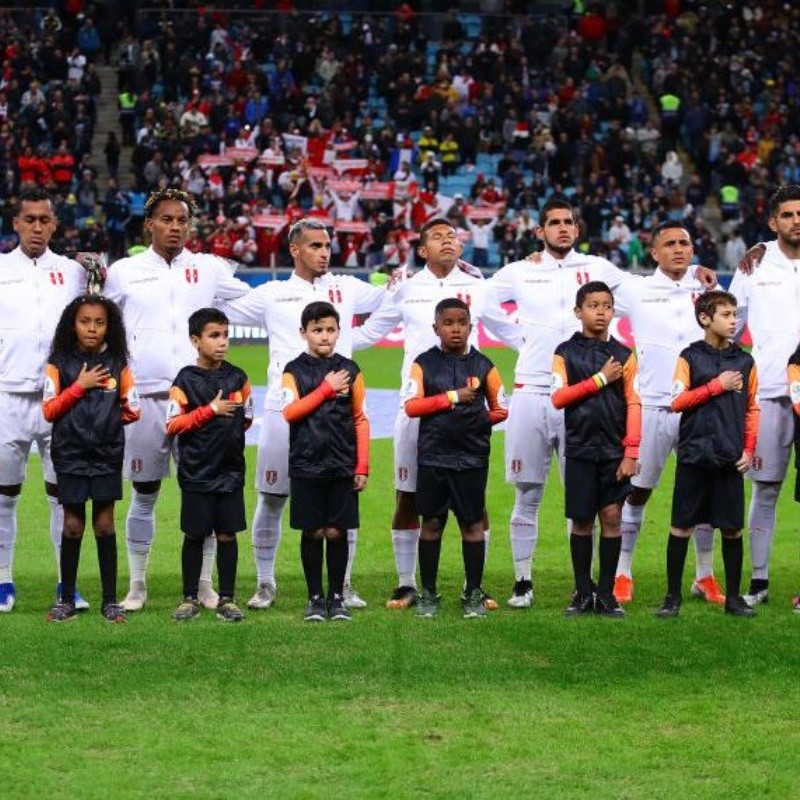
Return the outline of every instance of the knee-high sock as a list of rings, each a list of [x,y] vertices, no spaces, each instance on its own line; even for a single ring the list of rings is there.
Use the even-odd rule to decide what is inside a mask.
[[[750,548],[752,567],[752,579],[768,580],[768,569],[775,529],[776,519],[776,506],[781,486],[780,484],[755,481],[753,485],[748,524],[750,536]]]
[[[10,496],[0,494],[0,583],[13,582],[13,556],[17,533],[17,522],[16,509],[20,495]]]
[[[63,546],[59,548],[60,559],[61,561],[59,571],[63,576],[63,582],[61,592],[61,600],[66,603],[75,603],[76,584],[82,537],[77,538],[63,537]]]
[[[190,597],[197,600],[198,594],[198,589],[199,577],[202,564],[203,543],[202,539],[189,537],[184,535],[182,550],[182,571],[183,591],[184,597]]]
[[[102,603],[117,603],[117,571],[118,567],[116,534],[95,537],[102,588]]]
[[[643,523],[645,505],[633,506],[627,502],[623,504],[621,515],[621,549],[617,569],[617,575],[625,575],[632,578],[632,561],[634,549]]]
[[[416,573],[417,555],[420,533],[419,528],[412,529],[392,529],[392,542],[398,578],[398,585],[416,587]]]
[[[345,570],[346,570],[348,547],[347,539],[344,535],[336,538],[328,538],[325,540],[326,548],[326,562],[328,582],[328,597],[329,599],[336,595],[342,595],[343,591]]]
[[[58,502],[57,498],[48,494],[46,495],[50,511],[50,534],[53,545],[56,563],[57,567],[58,581],[61,582],[61,561],[60,557],[62,537],[64,522],[64,514],[63,507]]]
[[[713,574],[713,561],[714,529],[709,525],[703,524],[695,526],[693,534],[696,556],[696,580],[701,580]]]
[[[598,590],[601,595],[609,595],[613,592],[614,578],[618,570],[618,563],[621,547],[621,537],[601,537],[598,545],[599,555],[599,565]]]
[[[347,586],[351,585],[352,574],[352,570],[356,554],[357,547],[358,529],[348,529],[347,533],[348,555],[344,580],[344,585]]]
[[[465,578],[465,589],[468,592],[481,588],[483,577],[483,568],[485,561],[485,541],[471,542],[462,540],[462,557],[464,566]]]
[[[148,494],[141,493],[133,488],[129,508],[126,520],[126,540],[131,586],[135,583],[145,584],[148,561],[155,530],[155,506],[159,495],[159,491]]]
[[[510,527],[511,546],[516,580],[532,580],[532,565],[538,537],[538,514],[543,492],[543,484],[525,483],[517,483],[515,489],[515,504],[511,514]]]
[[[740,589],[743,559],[743,543],[741,537],[732,538],[730,537],[722,537],[722,554],[725,571],[726,587],[726,598],[738,597],[740,593]]]
[[[324,554],[324,540],[320,538],[316,539],[303,534],[300,541],[301,560],[308,591],[309,598],[323,594],[322,577]]]
[[[276,556],[281,537],[281,517],[288,498],[283,496],[259,493],[252,525],[252,544],[258,584],[269,583],[275,584],[274,572]]]
[[[667,548],[667,573],[668,593],[680,597],[682,593],[682,579],[689,542],[688,538],[675,536],[671,532],[668,537]]]
[[[235,538],[231,540],[218,542],[217,547],[218,558],[217,558],[219,585],[219,595],[222,597],[227,597],[231,598],[235,597],[235,585],[238,561],[238,540]]]
[[[212,535],[205,538],[203,545],[203,551],[202,564],[200,578],[200,582],[211,584],[213,583],[213,573],[217,550],[217,541],[216,537]]]

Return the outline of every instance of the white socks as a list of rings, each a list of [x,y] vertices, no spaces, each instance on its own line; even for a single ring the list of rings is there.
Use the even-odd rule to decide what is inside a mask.
[[[644,516],[644,505],[634,506],[625,501],[621,513],[621,549],[616,574],[632,577],[632,558],[636,543],[642,527]]]
[[[416,588],[416,572],[418,545],[420,533],[419,528],[413,529],[392,529],[392,542],[398,578],[398,586],[408,586]]]
[[[159,495],[159,491],[148,494],[143,494],[132,488],[131,500],[126,520],[126,540],[128,555],[130,578],[130,584],[146,584],[146,572],[155,530],[155,506]]]
[[[288,499],[284,496],[263,493],[259,493],[251,530],[253,553],[256,567],[258,584],[275,583],[274,575],[276,554],[281,537],[281,516]]]
[[[13,582],[12,571],[14,549],[17,533],[17,525],[16,508],[20,495],[10,496],[0,494],[0,583],[6,583]]]
[[[699,581],[713,575],[713,562],[714,530],[710,525],[704,524],[695,526],[693,534],[696,556],[696,580]]]
[[[753,485],[748,524],[750,536],[750,548],[752,567],[752,579],[768,580],[768,569],[775,529],[776,519],[776,507],[781,487],[780,483],[767,483],[754,481]]]
[[[525,580],[530,581],[532,577],[532,566],[538,535],[538,513],[543,494],[543,484],[525,483],[517,483],[515,489],[515,504],[511,514],[510,527],[511,546],[516,580]]]
[[[348,552],[348,556],[345,574],[344,585],[351,586],[352,570],[357,548],[358,529],[349,529],[347,532]]]
[[[60,562],[61,543],[64,525],[64,513],[63,506],[60,505],[56,497],[46,494],[47,501],[50,507],[50,534],[54,549],[56,564],[56,572],[58,576],[58,582],[61,583]]]

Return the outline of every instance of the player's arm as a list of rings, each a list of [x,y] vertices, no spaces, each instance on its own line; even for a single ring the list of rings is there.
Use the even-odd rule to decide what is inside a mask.
[[[675,412],[681,412],[706,403],[716,396],[722,394],[725,390],[720,376],[691,390],[691,367],[684,357],[680,356],[676,365],[673,382],[671,409]]]
[[[757,398],[758,388],[758,382],[757,369],[754,363],[751,370],[747,390],[747,407],[745,419],[745,426],[744,449],[745,453],[749,455],[751,460],[756,451],[760,414],[760,409]]]
[[[359,373],[356,377],[351,388],[351,407],[355,429],[356,445],[356,465],[354,479],[354,489],[359,492],[365,488],[369,471],[370,424],[365,409],[366,389],[363,374]]]
[[[290,373],[284,371],[282,381],[284,401],[283,415],[288,423],[298,422],[309,416],[327,400],[335,398],[337,391],[326,378],[316,389],[303,397],[299,397],[299,393],[294,376]]]
[[[244,413],[244,430],[247,431],[252,425],[254,417],[254,412],[251,383],[247,379],[242,389],[242,398]]]
[[[486,393],[489,410],[489,416],[491,424],[494,425],[505,420],[508,416],[508,402],[500,374],[496,367],[492,367],[486,378]]]
[[[503,302],[512,301],[516,301],[516,295],[514,289],[513,275],[509,264],[500,269],[490,278],[486,282],[487,289],[493,296],[493,301],[499,304]]]
[[[623,366],[622,378],[624,395],[627,409],[626,418],[626,431],[623,443],[625,459],[638,460],[641,437],[642,411],[641,399],[638,390],[638,364],[635,356],[632,352]]]
[[[64,416],[77,404],[86,392],[77,381],[65,389],[61,388],[58,370],[53,364],[47,363],[45,371],[45,381],[42,407],[45,420],[52,423]]]
[[[235,269],[239,266],[234,262],[230,262],[231,266],[223,259],[214,257],[216,262],[217,272],[217,283],[215,293],[215,301],[232,300],[244,296],[249,293],[252,289],[250,285],[234,276]]]
[[[189,399],[180,387],[173,385],[170,389],[166,420],[166,431],[168,435],[173,436],[190,432],[206,425],[215,417],[216,412],[211,403],[189,411]]]
[[[354,311],[358,314],[372,313],[379,308],[386,294],[386,286],[373,286],[366,282],[352,276],[344,276],[354,283],[355,289],[355,298]]]
[[[382,290],[383,296],[379,306],[363,324],[353,329],[352,336],[353,349],[357,350],[366,348],[380,341],[402,322],[403,316],[399,290]]]
[[[522,326],[513,321],[505,311],[500,302],[496,290],[486,286],[486,300],[480,318],[493,336],[514,349],[519,349],[522,344],[523,336]]]
[[[123,426],[139,420],[141,415],[141,408],[138,394],[130,367],[126,366],[123,369],[120,376],[120,402]]]
[[[250,289],[245,294],[228,299],[215,298],[213,305],[227,315],[232,324],[267,327],[267,298],[265,292],[265,288],[268,284]]]
[[[551,388],[551,401],[556,408],[560,409],[581,401],[588,397],[597,393],[608,384],[609,380],[602,370],[576,384],[569,385],[566,366],[563,356],[557,353],[553,357]]]
[[[749,298],[751,282],[750,274],[737,270],[734,274],[733,278],[729,287],[729,292],[737,298],[736,319],[736,327],[735,336],[738,341],[747,323],[749,307]]]
[[[405,392],[406,399],[404,405],[406,415],[410,417],[418,417],[427,416],[446,411],[451,411],[459,401],[458,392],[453,390],[435,395],[424,396],[424,383],[422,367],[415,361],[411,368],[410,380]]]

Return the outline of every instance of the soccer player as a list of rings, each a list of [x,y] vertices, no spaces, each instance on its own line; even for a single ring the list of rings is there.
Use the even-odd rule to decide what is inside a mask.
[[[557,347],[553,358],[552,401],[554,407],[565,410],[565,510],[567,519],[572,521],[570,546],[576,589],[564,615],[572,617],[594,612],[613,618],[624,618],[624,611],[612,593],[620,550],[620,510],[625,497],[631,490],[630,479],[636,472],[641,429],[641,402],[637,389],[637,364],[632,351],[610,336],[608,329],[614,313],[614,299],[608,286],[600,281],[591,281],[578,288],[575,303],[575,314],[583,329]],[[596,516],[600,519],[599,576],[597,587],[593,585],[591,573],[593,551],[592,530]]]
[[[252,423],[253,413],[250,382],[243,371],[225,360],[228,352],[229,322],[225,314],[214,308],[200,308],[190,316],[188,322],[190,341],[197,351],[196,364],[183,367],[172,384],[166,420],[166,432],[177,439],[180,456],[178,464],[178,480],[181,490],[181,529],[184,534],[182,549],[183,599],[171,617],[177,621],[191,620],[200,614],[199,587],[205,540],[210,537],[217,539],[217,564],[220,589],[216,617],[227,622],[240,622],[244,616],[235,601],[235,583],[238,560],[237,533],[246,528],[244,493],[245,465],[245,433]]]
[[[410,383],[411,365],[418,355],[436,345],[438,340],[431,323],[437,303],[445,298],[458,297],[469,306],[473,321],[482,320],[499,339],[515,347],[519,345],[519,328],[489,294],[481,272],[460,260],[462,245],[452,224],[445,219],[435,218],[425,223],[420,232],[418,252],[426,261],[425,268],[410,276],[405,270],[391,282],[379,309],[360,327],[353,332],[353,346],[357,349],[375,344],[402,322],[404,333],[404,358],[401,375],[401,403],[394,425],[394,452],[396,503],[392,526],[392,540],[399,584],[386,604],[388,608],[403,609],[414,604],[418,596],[415,575],[420,526],[415,500],[417,485],[417,448],[419,419],[406,416],[404,404],[413,388]],[[470,334],[470,344],[477,344],[477,329]],[[486,529],[485,538],[488,544],[489,533]],[[496,607],[492,599],[489,604]]]
[[[440,343],[417,357],[412,366],[410,379],[415,388],[405,403],[406,415],[419,418],[417,507],[422,520],[419,547],[420,572],[422,591],[417,603],[416,616],[433,617],[438,612],[439,602],[436,586],[442,538],[449,509],[453,509],[460,528],[466,585],[461,599],[464,618],[478,618],[486,615],[482,585],[485,556],[485,497],[489,464],[491,426],[507,418],[505,394],[499,372],[490,360],[467,343],[472,328],[469,305],[456,297],[439,301],[435,309],[434,328]]]
[[[759,371],[759,402],[761,409],[757,449],[748,475],[753,483],[748,522],[752,568],[751,582],[745,598],[752,606],[767,601],[769,596],[769,563],[776,522],[776,505],[787,470],[794,436],[794,420],[786,379],[786,366],[800,339],[800,276],[795,262],[800,258],[800,186],[790,185],[779,188],[770,199],[768,225],[778,238],[767,244],[763,259],[755,271],[748,275],[740,271],[735,274],[729,290],[738,300],[738,331],[748,324],[753,343],[752,353]]]
[[[4,412],[0,416],[0,612],[10,612],[15,605],[16,593],[12,570],[14,549],[17,533],[17,507],[31,447],[35,443],[42,459],[46,495],[50,510],[50,532],[58,569],[64,521],[63,507],[57,501],[56,476],[50,456],[51,428],[42,415],[42,405],[46,359],[57,323],[66,305],[86,289],[86,272],[77,262],[55,254],[48,247],[57,227],[57,220],[51,199],[42,189],[29,189],[20,194],[13,220],[13,227],[19,239],[19,245],[8,254],[0,255],[0,400]],[[77,609],[88,609],[88,603],[76,592],[75,603]],[[60,576],[56,594],[60,600]]]
[[[711,291],[698,298],[695,307],[697,321],[704,330],[704,339],[693,343],[682,351],[675,367],[672,410],[682,412],[673,495],[671,526],[667,549],[668,592],[656,616],[675,617],[680,612],[682,575],[690,536],[695,525],[703,521],[721,530],[726,583],[725,613],[750,618],[756,613],[740,594],[743,553],[741,534],[744,520],[744,492],[743,475],[750,467],[756,447],[759,411],[757,399],[757,371],[753,357],[732,342],[736,329],[736,299],[727,291]]]
[[[614,589],[615,596],[620,603],[630,602],[633,594],[631,563],[636,542],[643,524],[644,508],[659,480],[670,452],[677,447],[680,416],[671,411],[672,372],[680,352],[695,339],[697,328],[693,303],[703,291],[702,283],[688,274],[693,256],[691,237],[683,222],[670,220],[662,223],[652,231],[650,254],[658,267],[653,274],[644,278],[622,282],[615,295],[616,314],[629,317],[636,345],[642,406],[642,440],[640,448],[639,472],[630,479],[634,490],[627,498],[622,510],[622,546]],[[691,588],[691,594],[715,603],[724,603],[725,596],[713,573],[713,528],[704,524],[695,526],[696,576]]]
[[[169,439],[164,423],[169,402],[168,394],[174,378],[185,365],[195,361],[196,354],[185,332],[186,321],[196,310],[244,295],[251,287],[233,277],[227,263],[216,256],[192,253],[184,247],[196,212],[195,200],[187,193],[173,188],[153,192],[145,206],[145,226],[151,238],[151,246],[142,253],[116,262],[108,273],[103,293],[122,308],[129,341],[132,368],[140,394],[141,420],[126,429],[125,476],[132,481],[133,490],[126,522],[126,535],[131,586],[122,604],[126,611],[142,610],[147,600],[146,571],[155,531],[155,508],[163,478],[169,475],[170,454],[175,453],[176,442]],[[206,607],[216,609],[219,599],[211,584],[216,542],[212,536],[205,539],[199,600]]]
[[[789,388],[789,392],[795,415],[795,426],[794,443],[796,459],[796,467],[794,497],[795,502],[800,502],[800,421],[797,420],[800,416],[800,344],[789,360],[787,371],[787,377]],[[793,599],[793,609],[796,614],[800,614],[800,591]]]
[[[369,424],[364,408],[366,391],[362,373],[355,362],[334,351],[340,331],[340,317],[331,303],[316,300],[303,309],[300,326],[309,349],[286,364],[282,379],[285,406],[282,413],[290,426],[289,468],[291,481],[290,519],[292,527],[301,531],[301,558],[308,591],[308,602],[304,617],[306,621],[317,622],[325,620],[348,621],[352,618],[344,602],[343,591],[348,556],[347,531],[359,527],[358,493],[366,487],[369,470]],[[327,600],[322,593],[323,543],[328,575]]]
[[[553,197],[541,208],[536,234],[544,245],[544,251],[535,261],[523,260],[506,265],[490,279],[489,284],[497,300],[516,300],[523,340],[515,372],[515,389],[511,397],[506,433],[506,480],[515,484],[515,503],[509,523],[516,581],[508,605],[524,609],[533,605],[532,563],[538,536],[538,515],[553,452],[557,453],[562,476],[564,439],[563,414],[552,406],[550,399],[552,355],[557,345],[578,329],[578,322],[572,311],[575,290],[590,281],[601,280],[614,291],[626,280],[634,278],[600,257],[578,253],[573,247],[578,235],[578,227],[571,204],[565,198]],[[710,282],[716,281],[713,271],[696,267],[697,278],[706,273]]]
[[[348,358],[352,352],[352,319],[355,314],[369,313],[377,308],[386,290],[351,276],[334,275],[328,272],[331,255],[331,240],[324,224],[315,219],[303,219],[294,224],[289,231],[289,246],[295,269],[288,280],[268,282],[257,287],[245,297],[223,305],[222,309],[238,322],[265,328],[269,339],[268,384],[258,448],[256,487],[259,494],[252,527],[252,538],[258,585],[247,605],[252,609],[269,608],[274,602],[277,589],[274,571],[276,555],[281,536],[281,516],[289,495],[289,426],[283,416],[282,374],[287,363],[305,351],[306,344],[300,333],[300,322],[303,309],[314,300],[330,301],[343,321],[335,351]],[[351,586],[351,571],[356,550],[357,534],[354,528],[348,531],[348,561],[344,592],[345,603],[351,608],[361,608],[367,605]]]

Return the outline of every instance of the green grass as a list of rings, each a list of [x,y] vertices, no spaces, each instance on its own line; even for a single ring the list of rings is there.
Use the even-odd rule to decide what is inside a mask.
[[[0,619],[0,758],[3,796],[14,798],[262,798],[266,797],[657,798],[790,797],[796,795],[799,622],[788,601],[797,585],[797,512],[788,490],[781,501],[772,582],[773,603],[751,621],[725,618],[718,609],[688,601],[679,620],[660,621],[651,616],[663,593],[663,566],[671,474],[652,498],[636,558],[636,598],[625,621],[561,618],[572,586],[560,484],[554,474],[545,497],[536,567],[536,607],[529,612],[498,611],[482,622],[461,620],[457,602],[461,578],[458,539],[452,527],[447,531],[441,569],[444,604],[441,617],[427,622],[381,608],[395,578],[388,528],[392,504],[390,440],[373,443],[373,476],[363,499],[356,586],[371,604],[348,626],[302,624],[304,596],[296,533],[286,530],[278,558],[279,600],[275,608],[229,627],[207,615],[195,623],[177,626],[168,618],[179,594],[178,492],[174,481],[166,482],[158,510],[158,531],[150,569],[151,605],[124,626],[110,626],[99,619],[96,557],[91,537],[84,544],[80,584],[93,609],[70,625],[46,625],[43,620],[53,591],[54,573],[38,464],[32,461],[22,501],[15,575],[20,594],[17,610]],[[496,436],[488,501],[493,529],[486,586],[504,601],[513,581],[506,524],[514,493],[502,480],[502,438]],[[382,350],[359,355],[369,386],[396,387],[400,352]],[[238,348],[233,357],[260,383],[265,375],[264,350]],[[247,533],[242,538],[239,587],[243,600],[253,591],[254,571]],[[514,354],[494,352],[509,386]],[[127,581],[123,536],[120,585]],[[116,515],[123,530],[124,502]]]

